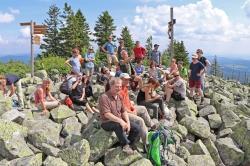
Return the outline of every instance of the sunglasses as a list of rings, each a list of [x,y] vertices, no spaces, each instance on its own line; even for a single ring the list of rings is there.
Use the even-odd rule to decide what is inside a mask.
[[[178,77],[180,75],[176,75],[173,77]]]

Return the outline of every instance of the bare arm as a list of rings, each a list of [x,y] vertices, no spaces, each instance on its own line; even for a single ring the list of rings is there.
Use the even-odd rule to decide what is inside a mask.
[[[16,89],[14,85],[14,84],[13,82],[10,86],[10,92],[11,90],[9,97],[10,97],[14,94]]]
[[[70,62],[70,59],[69,59],[65,61],[65,64],[69,66],[70,67],[72,67],[69,62]]]

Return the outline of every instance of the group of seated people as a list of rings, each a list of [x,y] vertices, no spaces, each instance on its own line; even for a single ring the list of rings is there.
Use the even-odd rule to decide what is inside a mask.
[[[36,106],[45,114],[50,110],[61,104],[67,104],[71,109],[75,109],[74,105],[81,106],[85,106],[87,112],[100,114],[102,128],[107,131],[114,131],[123,147],[123,151],[129,154],[134,153],[135,143],[139,139],[141,139],[144,145],[144,150],[146,151],[148,129],[155,129],[158,125],[152,122],[152,118],[163,119],[169,119],[166,106],[169,102],[171,97],[178,101],[185,100],[186,94],[186,81],[188,77],[187,69],[183,67],[183,62],[180,61],[176,64],[176,59],[172,59],[169,67],[166,71],[154,61],[152,59],[148,71],[146,71],[141,58],[137,59],[132,56],[128,56],[128,52],[125,50],[121,50],[121,56],[118,63],[116,65],[116,71],[112,72],[108,67],[102,67],[101,72],[97,74],[97,82],[105,87],[105,93],[99,96],[97,108],[88,102],[88,97],[93,96],[92,87],[93,83],[92,79],[94,72],[92,63],[94,62],[93,49],[94,48],[90,47],[86,56],[87,64],[86,71],[82,72],[80,67],[82,58],[79,53],[79,49],[72,49],[72,57],[64,63],[71,67],[71,72],[65,79],[67,82],[69,90],[68,99],[62,102],[52,96],[50,89],[51,85],[51,81],[47,79],[43,80],[42,84],[37,86],[34,96]],[[137,94],[136,103],[130,100],[129,95],[130,90],[135,91]],[[0,77],[0,87],[2,90],[5,84],[6,86],[6,79]],[[162,90],[165,94],[162,96],[157,93],[158,90]],[[153,110],[153,117],[150,117],[149,113],[149,109]]]

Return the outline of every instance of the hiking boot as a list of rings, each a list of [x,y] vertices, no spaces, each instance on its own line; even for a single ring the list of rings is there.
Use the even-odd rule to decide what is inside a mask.
[[[129,145],[125,145],[122,150],[124,152],[128,154],[129,155],[133,155],[134,154],[134,150],[131,149]]]

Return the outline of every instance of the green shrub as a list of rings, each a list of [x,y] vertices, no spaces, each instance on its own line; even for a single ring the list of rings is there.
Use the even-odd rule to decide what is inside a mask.
[[[49,76],[53,75],[53,69],[57,69],[58,70],[60,74],[64,75],[69,73],[70,71],[70,67],[66,65],[65,64],[66,59],[58,56],[50,56],[46,57],[40,58],[35,61],[35,69],[38,70],[46,70]]]
[[[0,63],[0,73],[1,75],[8,74],[14,74],[19,76],[20,77],[25,77],[25,74],[30,72],[31,70],[31,68],[27,65],[19,61],[12,61],[12,60],[7,63]]]

